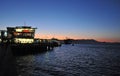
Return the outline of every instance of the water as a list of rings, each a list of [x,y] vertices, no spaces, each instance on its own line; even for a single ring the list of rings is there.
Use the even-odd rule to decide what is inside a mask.
[[[69,45],[63,45],[60,47],[55,48],[51,51],[47,51],[43,53],[33,55],[19,56],[16,59],[17,64],[17,68],[18,76],[120,76],[120,46],[106,45],[99,45],[77,44],[73,45],[75,46]]]

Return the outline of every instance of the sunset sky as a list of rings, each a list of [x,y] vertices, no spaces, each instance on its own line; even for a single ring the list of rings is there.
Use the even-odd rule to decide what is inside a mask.
[[[0,30],[6,29],[7,26],[22,26],[25,24],[24,23],[29,26],[36,27],[37,27],[36,34],[35,36],[38,38],[52,38],[52,37],[60,39],[70,38],[77,39],[95,39],[99,41],[120,42],[120,0],[0,0]]]

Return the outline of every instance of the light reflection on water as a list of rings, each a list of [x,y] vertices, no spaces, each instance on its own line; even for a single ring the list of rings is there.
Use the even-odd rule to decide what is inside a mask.
[[[50,51],[46,51],[46,52],[34,55],[32,55],[20,56],[16,58],[17,64],[17,69],[19,76],[114,76],[112,75],[116,76],[120,75],[120,55],[120,50],[119,52],[120,46],[106,45],[99,45],[75,44],[74,46],[70,45],[63,45],[60,47],[54,48],[54,50]]]

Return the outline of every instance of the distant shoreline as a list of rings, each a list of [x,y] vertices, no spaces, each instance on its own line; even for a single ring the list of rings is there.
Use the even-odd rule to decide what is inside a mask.
[[[101,42],[93,39],[77,39],[75,40],[75,39],[66,39],[66,40],[63,40],[63,41],[67,41],[74,44],[114,44],[114,45],[120,45],[120,42]],[[62,40],[61,41],[62,41]]]

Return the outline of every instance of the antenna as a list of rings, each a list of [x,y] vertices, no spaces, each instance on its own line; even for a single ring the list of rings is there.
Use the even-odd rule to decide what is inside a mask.
[[[24,26],[26,26],[26,22],[24,20]]]

